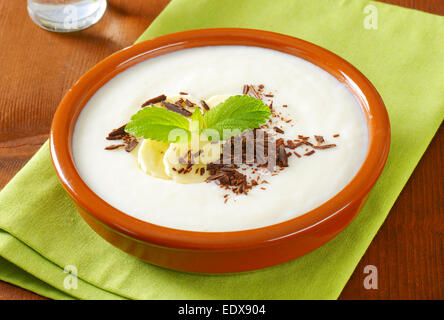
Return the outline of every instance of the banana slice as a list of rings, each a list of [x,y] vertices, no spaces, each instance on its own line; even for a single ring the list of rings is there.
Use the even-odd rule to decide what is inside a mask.
[[[139,149],[138,154],[138,160],[139,168],[145,173],[157,178],[166,179],[168,180],[172,178],[166,174],[163,160],[165,153],[169,147],[169,144],[148,139],[144,139]]]
[[[219,104],[223,102],[231,96],[229,95],[216,95],[211,97],[206,100],[207,105],[211,108],[213,108],[217,106]]]
[[[207,164],[218,161],[222,150],[222,142],[212,143],[207,140],[206,137],[201,137],[202,141],[193,142],[191,147],[188,143],[173,143],[169,144],[148,139],[143,140],[138,151],[138,163],[141,170],[145,173],[157,178],[172,180],[179,183],[187,184],[204,182],[209,175],[206,169]],[[192,113],[196,107],[203,109],[200,100],[190,95],[167,96],[166,102],[175,103],[182,100],[181,105]],[[217,95],[209,98],[206,102],[209,107],[212,108],[223,102],[231,96],[227,95]],[[152,106],[159,107],[163,107],[160,102]],[[187,105],[186,99],[194,105]],[[191,165],[187,162],[192,158]]]
[[[184,144],[172,143],[165,153],[164,160],[165,173],[172,179],[177,182],[186,184],[203,182],[209,175],[206,169],[207,164],[210,163],[215,162],[220,159],[220,155],[222,150],[221,143],[211,143],[205,140],[206,141],[200,141],[199,146],[190,146],[186,143]]]
[[[197,158],[189,166],[186,162],[191,158],[187,155],[196,154],[200,151],[196,148],[191,151],[187,144],[182,144],[172,143],[166,152],[163,161],[165,169],[165,173],[176,182],[184,184],[197,183],[204,182],[209,175],[206,169],[206,164],[198,162]]]
[[[201,151],[199,155],[199,162],[205,164],[207,164],[215,162],[219,160],[222,152],[222,142],[217,142],[213,143],[209,142],[207,142],[201,147]]]

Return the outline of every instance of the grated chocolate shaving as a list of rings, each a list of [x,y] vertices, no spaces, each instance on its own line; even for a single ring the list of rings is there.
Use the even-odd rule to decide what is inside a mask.
[[[141,107],[143,108],[149,105],[150,105],[164,101],[167,97],[163,94],[162,95],[152,98],[148,100],[144,103],[143,103]]]
[[[288,167],[288,156],[285,150],[285,149],[284,145],[280,145],[282,146],[279,146],[278,159],[278,165],[280,165],[282,167]]]
[[[131,138],[127,143],[125,147],[125,151],[127,152],[131,152],[138,144],[138,140],[134,138]]]
[[[282,131],[282,129],[278,127],[274,127],[273,129],[278,133],[283,134],[285,133],[283,129]]]
[[[230,190],[236,194],[248,194],[248,192],[251,188],[253,186],[247,182],[247,176],[241,173],[236,170],[228,171],[227,170],[223,171],[219,169],[220,170],[206,179],[206,182],[215,181],[221,186],[226,188]],[[222,169],[227,169],[226,167]]]
[[[125,146],[124,144],[114,144],[116,145],[112,145],[105,147],[105,150],[114,150],[119,148]]]
[[[314,149],[321,149],[319,150],[327,149],[331,148],[336,147],[336,144],[326,144],[328,145],[313,146]]]
[[[126,152],[131,152],[137,145],[138,144],[138,140],[133,136],[125,131],[126,124],[124,125],[111,131],[106,138],[108,140],[123,140],[123,144],[112,145],[104,148],[106,149],[104,150],[113,150],[117,149],[121,147],[125,147]]]
[[[210,109],[207,103],[203,100],[201,100],[201,103],[203,107],[206,111],[210,110]]]
[[[111,131],[106,138],[108,140],[119,140],[123,138],[123,136],[127,134],[124,129],[125,129],[126,125],[127,124],[125,124],[120,127]]]
[[[162,104],[169,110],[180,114],[186,116],[191,116],[192,114],[192,113],[181,106],[180,106],[163,101],[162,100]]]
[[[325,142],[324,138],[322,137],[324,136],[314,135],[314,137],[318,144],[321,144]]]
[[[186,106],[190,107],[194,107],[195,105],[195,104],[187,99],[186,99],[184,103]]]
[[[249,88],[249,92],[250,90],[255,98],[260,100],[262,99],[261,97],[254,87],[255,86],[250,85]]]

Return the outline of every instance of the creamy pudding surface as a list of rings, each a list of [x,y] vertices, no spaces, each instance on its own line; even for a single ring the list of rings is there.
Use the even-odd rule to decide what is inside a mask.
[[[272,225],[301,215],[319,206],[333,197],[349,183],[358,171],[366,157],[368,146],[368,131],[364,114],[359,104],[347,88],[327,72],[302,59],[276,51],[256,47],[234,46],[215,46],[181,50],[144,61],[119,74],[97,91],[84,108],[79,117],[74,131],[72,148],[75,165],[82,179],[102,199],[119,210],[138,219],[162,226],[192,231],[236,231]],[[122,126],[140,109],[142,104],[149,99],[160,95],[179,96],[181,92],[198,100],[208,100],[212,97],[242,95],[245,84],[263,87],[264,103],[268,105],[272,102],[272,110],[278,114],[273,123],[267,130],[277,138],[296,139],[301,136],[310,137],[310,142],[316,146],[315,136],[322,137],[326,144],[335,144],[335,148],[313,149],[307,144],[294,149],[288,149],[288,166],[276,175],[264,170],[253,175],[260,176],[261,183],[246,194],[233,194],[214,183],[205,182],[185,184],[152,176],[142,171],[138,159],[138,153],[143,144],[141,140],[133,151],[127,152],[122,148],[114,150],[104,150],[111,142],[104,139],[111,130]],[[273,130],[275,124],[280,130]]]

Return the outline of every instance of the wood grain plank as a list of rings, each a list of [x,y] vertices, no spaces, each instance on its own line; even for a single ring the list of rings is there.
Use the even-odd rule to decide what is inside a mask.
[[[377,0],[375,1],[383,2],[404,7],[410,8],[427,12],[440,15],[444,15],[444,1],[442,0]]]
[[[103,58],[132,43],[167,4],[169,0],[108,0],[109,7],[104,17],[97,25],[77,33],[62,35],[44,31],[35,26],[27,16],[26,1],[6,1],[0,1],[0,38],[2,42],[0,53],[0,69],[2,73],[0,80],[0,154],[0,189],[4,186],[29,159],[47,138],[53,114],[61,98],[80,76]],[[444,135],[442,127],[401,194],[390,214],[356,269],[341,295],[341,299],[444,299],[443,263],[444,259],[443,202],[443,157]],[[444,0],[383,0],[388,3],[444,15]],[[0,281],[0,299],[40,299],[38,295]],[[363,268],[369,264],[377,266],[379,273],[379,290],[365,290],[363,286]]]
[[[444,128],[441,127],[396,202],[386,220],[358,265],[349,281],[341,294],[341,299],[444,299],[444,294],[444,209],[444,167],[443,163],[444,153]],[[363,272],[366,265],[375,265],[378,269],[378,290],[365,290],[363,283],[366,274]]]
[[[142,0],[108,0],[109,6],[102,20],[95,26],[77,33],[62,35],[45,31],[36,26],[28,17],[26,9],[26,1],[6,1],[0,1],[0,39],[2,39],[2,50],[0,50],[0,69],[2,73],[0,80],[0,139],[0,189],[4,186],[27,162],[47,138],[52,118],[58,104],[63,96],[79,77],[98,62],[116,51],[132,44],[164,8],[169,0],[146,1]],[[39,299],[38,295],[0,281],[0,299]]]
[[[0,281],[0,300],[49,300],[46,298],[38,295],[18,287],[4,282]]]

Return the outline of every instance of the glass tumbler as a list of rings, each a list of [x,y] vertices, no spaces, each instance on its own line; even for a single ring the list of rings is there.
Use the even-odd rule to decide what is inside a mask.
[[[69,32],[78,31],[87,28],[100,20],[106,10],[107,2],[106,0],[27,0],[27,6],[28,12],[32,20],[39,26],[47,30],[57,32]]]

